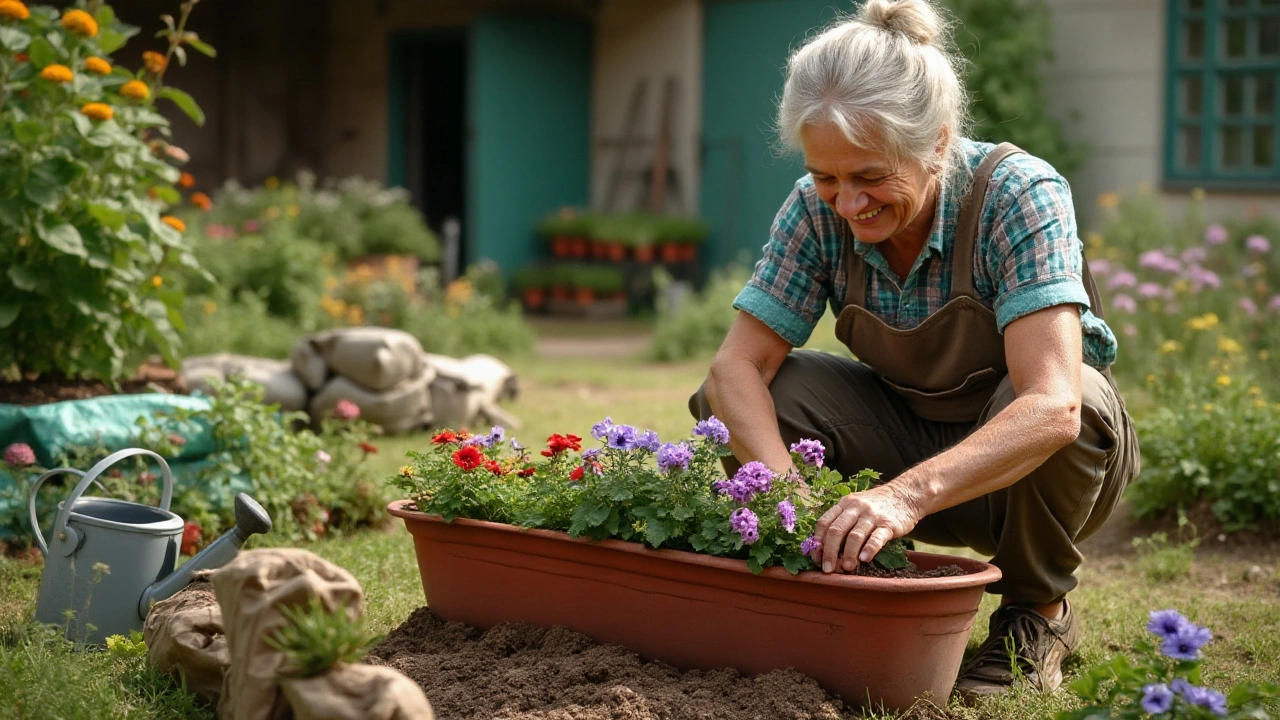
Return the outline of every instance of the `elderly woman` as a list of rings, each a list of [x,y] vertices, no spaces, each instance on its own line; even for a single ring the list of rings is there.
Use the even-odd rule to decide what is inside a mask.
[[[803,152],[806,171],[780,209],[753,277],[734,302],[739,312],[690,408],[704,418],[714,413],[729,426],[736,462],[761,461],[780,473],[791,469],[788,446],[801,438],[818,438],[828,449],[829,462],[846,475],[870,466],[888,481],[866,492],[850,494],[820,517],[814,559],[825,572],[851,572],[896,537],[968,547],[991,556],[1004,575],[987,589],[1003,598],[990,620],[990,637],[962,672],[956,688],[966,697],[1002,693],[1020,676],[1046,692],[1061,684],[1060,662],[1078,644],[1077,616],[1065,596],[1077,586],[1078,544],[1102,526],[1140,462],[1131,422],[1108,369],[1116,355],[1116,338],[1105,322],[1081,251],[1068,184],[1049,164],[1009,145],[994,146],[965,138],[967,103],[941,17],[928,0],[867,0],[856,16],[827,29],[792,55],[777,120],[784,143]],[[836,335],[858,359],[791,349],[806,343],[826,304],[837,314]]]

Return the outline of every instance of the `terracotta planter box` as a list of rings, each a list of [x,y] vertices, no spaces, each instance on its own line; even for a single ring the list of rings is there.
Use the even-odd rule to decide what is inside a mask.
[[[926,693],[943,705],[952,689],[985,585],[1000,578],[999,569],[977,560],[915,552],[910,558],[923,569],[954,563],[971,572],[961,577],[897,580],[803,572],[795,577],[779,566],[754,576],[742,561],[671,550],[653,550],[631,542],[575,540],[563,533],[464,519],[445,524],[439,517],[402,509],[407,500],[390,504],[390,514],[403,518],[412,536],[428,605],[441,617],[483,628],[506,622],[527,622],[543,626],[564,625],[604,642],[626,646],[645,656],[685,669],[731,667],[750,675],[790,666],[810,675],[853,705],[904,709]]]

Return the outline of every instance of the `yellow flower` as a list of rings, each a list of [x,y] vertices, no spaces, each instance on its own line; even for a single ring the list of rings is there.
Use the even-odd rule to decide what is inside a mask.
[[[1208,413],[1213,412],[1215,408],[1213,404],[1205,403],[1203,407],[1204,412]]]
[[[1207,313],[1203,315],[1188,319],[1186,324],[1190,329],[1199,331],[1208,330],[1218,325],[1219,319],[1215,313]]]
[[[52,64],[45,67],[40,73],[40,77],[47,81],[57,83],[66,83],[71,82],[74,78],[74,73],[69,67],[58,64]]]
[[[99,26],[95,19],[88,13],[82,10],[75,9],[65,11],[62,17],[61,22],[62,26],[68,30],[77,34],[87,37],[93,37],[97,35],[99,31]]]
[[[88,57],[85,62],[85,70],[98,75],[106,75],[112,73],[112,66],[105,59],[98,57]]]
[[[114,113],[111,106],[103,103],[92,102],[84,105],[81,109],[81,113],[92,119],[104,121],[112,119]]]
[[[151,283],[153,287],[158,288],[163,285],[163,278],[158,275],[153,275],[151,279]]]
[[[1087,249],[1094,255],[1104,246],[1105,242],[1104,236],[1100,233],[1096,232],[1088,232],[1086,236]]]
[[[1173,282],[1173,288],[1177,294],[1186,294],[1190,289],[1190,284],[1186,279],[1181,279]]]
[[[26,5],[18,0],[0,0],[0,17],[12,19],[21,21],[29,18],[30,14],[29,10]]]
[[[278,178],[274,176],[270,176],[264,180],[264,187],[271,190],[278,189],[280,182]]]
[[[1102,208],[1110,208],[1117,207],[1120,203],[1120,197],[1117,193],[1111,192],[1099,194],[1097,200],[1097,205]]]
[[[126,97],[137,100],[146,100],[150,95],[150,88],[144,83],[137,80],[131,80],[123,85],[120,89],[120,93]]]
[[[206,300],[203,304],[203,310],[205,314],[211,314],[215,313],[217,309],[217,305],[214,301]]]
[[[176,230],[180,233],[184,233],[186,229],[185,223],[180,219],[171,215],[165,215],[160,218],[162,222]]]
[[[1230,355],[1234,355],[1242,352],[1243,348],[1238,342],[1228,337],[1223,336],[1218,338],[1217,345],[1219,351],[1226,353]]]
[[[156,51],[149,50],[142,52],[142,57],[145,68],[150,73],[158,75],[166,69],[167,65],[167,61],[166,56]]]
[[[1260,399],[1255,399],[1254,404],[1255,408],[1262,409],[1267,406],[1267,402],[1265,400],[1258,398]]]
[[[1180,349],[1180,344],[1174,340],[1166,340],[1160,347],[1160,352],[1167,354],[1178,352]]]
[[[404,477],[409,478],[413,477],[413,468],[409,465],[403,465],[399,470],[399,474]]]
[[[358,305],[350,305],[346,311],[346,319],[349,325],[359,325],[363,323],[364,319],[364,313],[363,308]]]
[[[466,304],[473,296],[473,287],[469,280],[465,278],[459,278],[449,284],[446,288],[445,296],[447,301],[454,304],[461,305]]]
[[[1232,381],[1231,377],[1227,375],[1219,375],[1216,379],[1216,384],[1223,387],[1228,387],[1231,385]]]
[[[324,286],[326,290],[331,291],[335,289],[339,286],[339,282],[337,278],[331,275],[325,277]]]
[[[1255,397],[1260,396],[1262,391],[1259,385],[1253,385],[1248,388],[1248,394]]]
[[[300,207],[296,204],[291,204],[286,207],[286,214],[291,218],[297,218],[300,214]]]
[[[1153,374],[1147,374],[1146,379],[1147,383],[1152,384],[1156,383],[1156,376]]]

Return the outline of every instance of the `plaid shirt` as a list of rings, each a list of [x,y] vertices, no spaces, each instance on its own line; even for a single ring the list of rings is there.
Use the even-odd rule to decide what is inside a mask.
[[[1054,305],[1070,303],[1081,305],[1084,361],[1101,370],[1115,361],[1117,340],[1107,324],[1088,310],[1090,303],[1082,281],[1082,255],[1068,183],[1046,162],[1021,152],[1002,161],[993,174],[980,220],[973,264],[976,298],[994,311],[999,332],[1015,319]],[[810,175],[800,179],[777,215],[754,275],[734,301],[734,307],[758,318],[794,346],[805,344],[828,303],[837,316],[844,307],[847,283],[841,227],[845,221],[820,199]],[[904,281],[899,279],[875,246],[854,240],[854,250],[867,262],[865,308],[893,328],[913,329],[950,300],[952,277],[950,261],[961,204],[978,166],[994,145],[962,139],[959,145],[963,162],[956,162],[941,189],[929,240]]]

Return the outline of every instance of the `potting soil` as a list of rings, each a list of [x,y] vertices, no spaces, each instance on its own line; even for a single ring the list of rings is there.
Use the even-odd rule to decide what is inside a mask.
[[[856,713],[820,687],[815,680],[792,669],[779,670],[751,678],[730,669],[682,672],[666,664],[645,660],[623,647],[602,645],[563,626],[546,629],[527,624],[502,624],[486,631],[445,621],[423,607],[373,649],[366,662],[389,665],[419,683],[441,720],[775,720],[834,720],[856,717]]]

